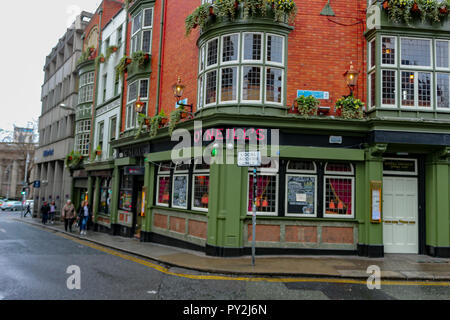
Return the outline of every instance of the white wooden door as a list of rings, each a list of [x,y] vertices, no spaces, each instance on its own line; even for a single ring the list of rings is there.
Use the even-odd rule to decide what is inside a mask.
[[[384,253],[407,253],[418,254],[418,183],[417,178],[395,177],[384,177],[383,182],[383,231]]]

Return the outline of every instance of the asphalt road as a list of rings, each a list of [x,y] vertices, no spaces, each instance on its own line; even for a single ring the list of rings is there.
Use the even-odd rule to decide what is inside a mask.
[[[369,290],[366,285],[347,283],[330,283],[316,279],[312,282],[306,279],[296,282],[282,282],[252,281],[239,279],[228,276],[221,276],[219,281],[208,279],[211,275],[175,268],[169,268],[162,272],[156,263],[108,249],[100,250],[83,241],[14,220],[20,217],[20,213],[0,212],[0,300],[159,300],[312,300],[385,300],[402,299],[425,300],[429,299],[450,300],[450,287],[431,285],[382,285],[381,290]],[[78,273],[66,273],[71,266],[79,271],[79,278],[74,279]],[[79,283],[80,289],[69,289]],[[189,275],[194,275],[196,279],[191,279]]]

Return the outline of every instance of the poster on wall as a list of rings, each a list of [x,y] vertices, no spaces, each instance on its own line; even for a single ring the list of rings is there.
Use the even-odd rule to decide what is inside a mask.
[[[295,214],[314,215],[315,213],[316,182],[316,178],[311,176],[287,176],[287,214]]]
[[[371,214],[371,222],[374,223],[381,223],[382,219],[382,182],[380,181],[371,181]]]
[[[179,175],[181,176],[176,176],[174,177],[173,186],[173,191],[172,206],[175,207],[183,208],[187,208],[187,194],[188,176],[186,175]]]

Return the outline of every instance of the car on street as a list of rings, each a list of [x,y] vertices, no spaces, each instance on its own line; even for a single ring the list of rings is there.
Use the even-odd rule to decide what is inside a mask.
[[[20,201],[7,201],[2,204],[0,208],[3,211],[20,211],[23,209],[22,204]]]

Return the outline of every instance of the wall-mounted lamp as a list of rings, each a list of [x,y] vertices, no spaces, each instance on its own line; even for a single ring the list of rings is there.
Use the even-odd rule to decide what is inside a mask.
[[[180,106],[189,108],[189,112],[192,113],[193,111],[193,104],[184,104],[179,102],[183,96],[184,90],[186,87],[181,81],[181,77],[178,77],[177,83],[175,83],[172,87],[174,95],[177,100],[177,104]]]
[[[353,96],[353,91],[357,84],[357,80],[359,75],[359,72],[355,70],[353,65],[351,61],[349,70],[346,71],[344,75],[346,79],[347,85],[349,87],[350,91],[350,96]]]

